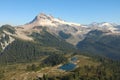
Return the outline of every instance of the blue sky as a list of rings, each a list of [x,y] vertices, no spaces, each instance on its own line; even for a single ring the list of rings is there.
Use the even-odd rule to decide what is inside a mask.
[[[17,25],[24,24],[30,21],[38,14],[42,12],[47,13],[45,14],[50,14],[54,16],[70,22],[74,22],[82,24],[89,24],[93,22],[109,22],[116,23],[120,24],[120,0],[0,0],[0,25],[6,24]]]

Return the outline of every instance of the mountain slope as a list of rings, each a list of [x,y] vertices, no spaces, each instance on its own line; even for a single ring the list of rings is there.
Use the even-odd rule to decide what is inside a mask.
[[[71,35],[70,37],[65,39],[66,41],[72,44],[76,45],[79,40],[84,38],[83,37],[82,35],[88,32],[88,29],[87,29],[81,26],[83,25],[75,23],[67,22],[66,21],[56,18],[52,17],[54,16],[43,14],[44,13],[37,15],[32,21],[20,27],[24,28],[25,31],[29,31],[34,30],[38,31],[39,30],[42,28],[46,28],[48,32],[49,32],[61,37],[60,33],[62,32],[66,34],[67,35]],[[41,28],[36,27],[38,26],[41,26]],[[74,40],[70,38],[73,38],[74,36]]]
[[[34,41],[28,41],[20,39],[17,39],[17,38],[10,44],[4,49],[0,55],[0,62],[3,63],[10,63],[23,62],[27,62],[36,60],[40,60],[38,59],[42,56],[50,55],[56,53],[64,53],[71,52],[75,50],[75,47],[68,43],[62,39],[58,37],[56,37],[46,31],[44,31],[44,30],[40,33],[35,32],[30,35],[29,36],[33,38]]]
[[[81,51],[86,52],[92,53],[100,55],[103,55],[112,59],[116,59],[117,61],[117,59],[120,60],[120,52],[119,54],[120,50],[120,35],[114,35],[116,34],[112,35],[114,34],[109,34],[109,32],[105,32],[97,30],[93,30],[95,31],[90,31],[87,35],[87,37],[82,41],[77,44],[77,46]]]
[[[0,45],[1,43],[0,48],[0,52],[1,52],[11,43],[15,40],[13,36],[12,35],[13,34],[15,34],[15,30],[14,27],[13,27],[9,25],[3,25],[0,29]],[[8,32],[11,34],[11,35],[5,33]]]

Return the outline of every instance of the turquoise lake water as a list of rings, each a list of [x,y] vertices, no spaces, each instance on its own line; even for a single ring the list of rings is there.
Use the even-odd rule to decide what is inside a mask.
[[[70,71],[76,68],[76,64],[73,63],[75,62],[79,59],[76,57],[72,57],[74,58],[71,58],[70,62],[65,64],[58,68],[66,71]]]

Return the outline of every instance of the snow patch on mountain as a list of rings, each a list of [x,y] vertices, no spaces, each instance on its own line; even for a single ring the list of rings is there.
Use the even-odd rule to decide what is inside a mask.
[[[0,44],[2,48],[3,51],[9,44],[11,44],[15,39],[14,38],[5,34],[2,34],[1,38],[0,39],[2,42],[0,42]],[[8,38],[6,40],[6,35]],[[3,39],[3,40],[2,41],[2,39]]]
[[[118,28],[114,27],[118,25],[116,24],[104,22],[100,23],[94,23],[96,22],[93,23],[87,26],[89,26],[92,30],[96,30],[94,29],[105,31],[103,30],[107,31],[111,31],[113,33],[118,33],[117,29],[118,31]],[[119,30],[119,32],[120,32],[120,31]]]

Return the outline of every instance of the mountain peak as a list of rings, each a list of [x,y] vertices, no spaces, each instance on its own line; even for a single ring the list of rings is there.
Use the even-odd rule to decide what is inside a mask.
[[[50,15],[48,15],[44,13],[41,13],[37,15],[30,23],[32,23],[36,21],[47,20],[52,20],[54,17]]]
[[[28,28],[32,27],[31,28],[34,26],[44,26],[48,27],[52,26],[53,27],[57,27],[61,25],[65,25],[74,26],[80,26],[80,24],[75,23],[67,22],[58,18],[54,18],[53,16],[45,14],[46,13],[41,13],[39,14],[30,22],[26,25],[24,26]],[[28,26],[29,26],[30,27],[28,27]]]
[[[53,16],[45,14],[46,13],[41,13],[37,15],[37,17],[36,15],[37,19],[47,19],[52,20],[50,19],[55,18]]]

